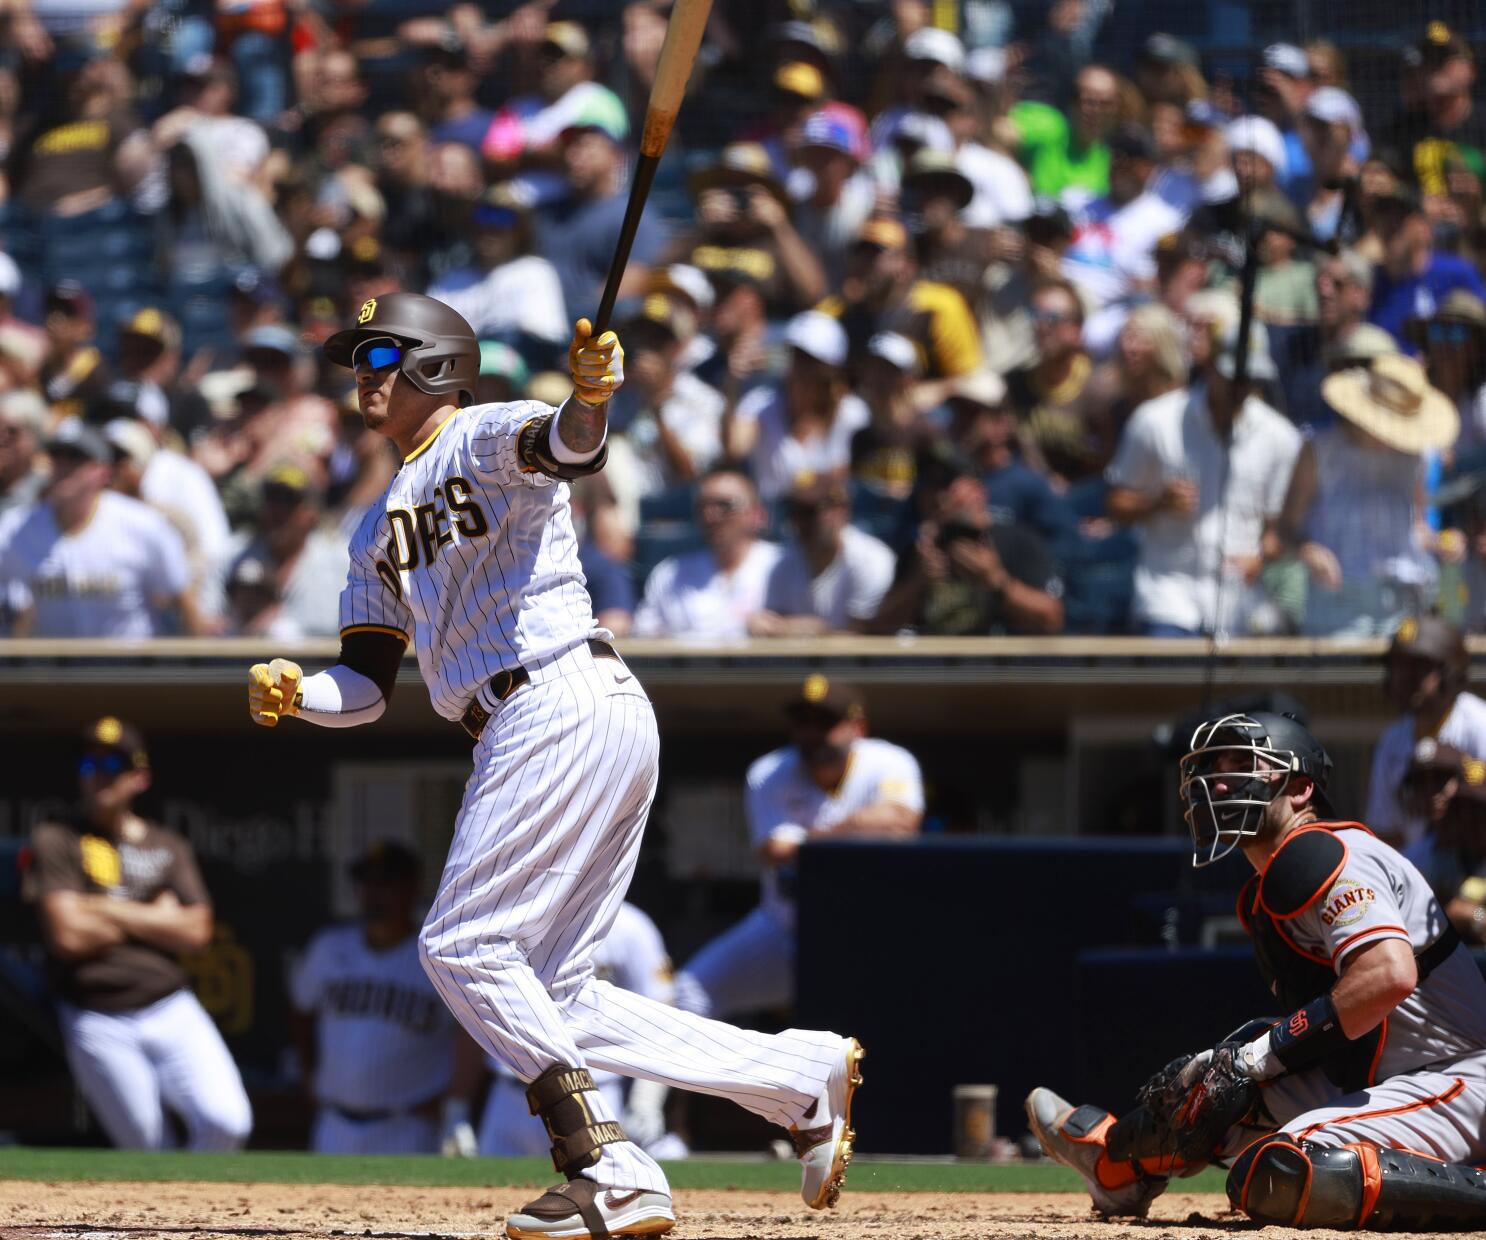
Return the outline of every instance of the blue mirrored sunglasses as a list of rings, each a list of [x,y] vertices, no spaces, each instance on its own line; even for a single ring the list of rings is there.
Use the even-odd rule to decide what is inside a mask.
[[[124,771],[127,765],[123,756],[115,754],[110,754],[100,757],[87,756],[81,759],[78,764],[78,771],[80,775],[86,777],[94,775],[100,772],[110,775],[116,775]]]
[[[366,365],[375,371],[382,371],[397,365],[401,362],[403,355],[402,346],[389,338],[374,338],[359,343],[352,352],[351,360],[353,369]]]

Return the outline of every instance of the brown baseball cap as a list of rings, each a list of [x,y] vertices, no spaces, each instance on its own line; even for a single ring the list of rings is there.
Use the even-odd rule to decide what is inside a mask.
[[[367,852],[349,866],[350,877],[355,881],[392,881],[415,880],[421,875],[421,863],[415,852],[402,843],[392,840],[382,840],[373,844]]]
[[[811,713],[829,717],[834,721],[865,719],[865,705],[859,693],[851,686],[818,673],[812,673],[803,683],[798,695],[786,705],[785,712],[792,720]]]
[[[110,715],[99,719],[88,727],[82,736],[85,751],[105,751],[119,754],[126,758],[135,769],[149,769],[149,759],[142,734],[133,724]]]

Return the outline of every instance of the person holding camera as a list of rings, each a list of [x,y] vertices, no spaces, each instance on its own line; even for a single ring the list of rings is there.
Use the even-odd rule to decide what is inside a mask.
[[[993,522],[984,486],[974,464],[952,452],[942,452],[920,465],[922,519],[914,546],[900,558],[894,580],[872,624],[873,631],[891,633],[906,629],[937,636],[1028,634],[1057,634],[1064,626],[1063,585],[1054,560],[1045,543],[1028,528]]]

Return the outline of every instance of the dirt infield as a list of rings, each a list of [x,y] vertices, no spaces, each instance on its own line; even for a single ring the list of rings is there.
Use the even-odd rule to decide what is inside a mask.
[[[0,1181],[0,1240],[213,1240],[236,1237],[307,1238],[501,1235],[504,1212],[523,1201],[521,1190],[388,1187],[384,1186],[181,1183],[56,1183]],[[781,1193],[688,1190],[678,1194],[679,1225],[670,1235],[680,1240],[974,1240],[1028,1237],[1039,1240],[1212,1240],[1237,1233],[1262,1234],[1264,1240],[1339,1238],[1351,1233],[1266,1229],[1262,1232],[1229,1211],[1222,1196],[1172,1193],[1158,1201],[1148,1222],[1102,1223],[1089,1214],[1086,1199],[1072,1194],[847,1193],[837,1211],[820,1215],[804,1209],[796,1195]]]

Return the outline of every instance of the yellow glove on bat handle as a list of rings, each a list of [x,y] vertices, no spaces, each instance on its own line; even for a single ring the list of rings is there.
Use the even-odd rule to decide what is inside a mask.
[[[624,380],[623,367],[624,351],[614,331],[607,331],[595,339],[591,336],[592,324],[586,317],[577,321],[569,351],[569,370],[578,399],[591,406],[603,405],[622,385]]]
[[[302,699],[301,684],[303,673],[299,665],[287,659],[277,658],[266,664],[255,664],[249,669],[248,680],[250,718],[259,726],[275,727],[280,718],[298,714]]]

